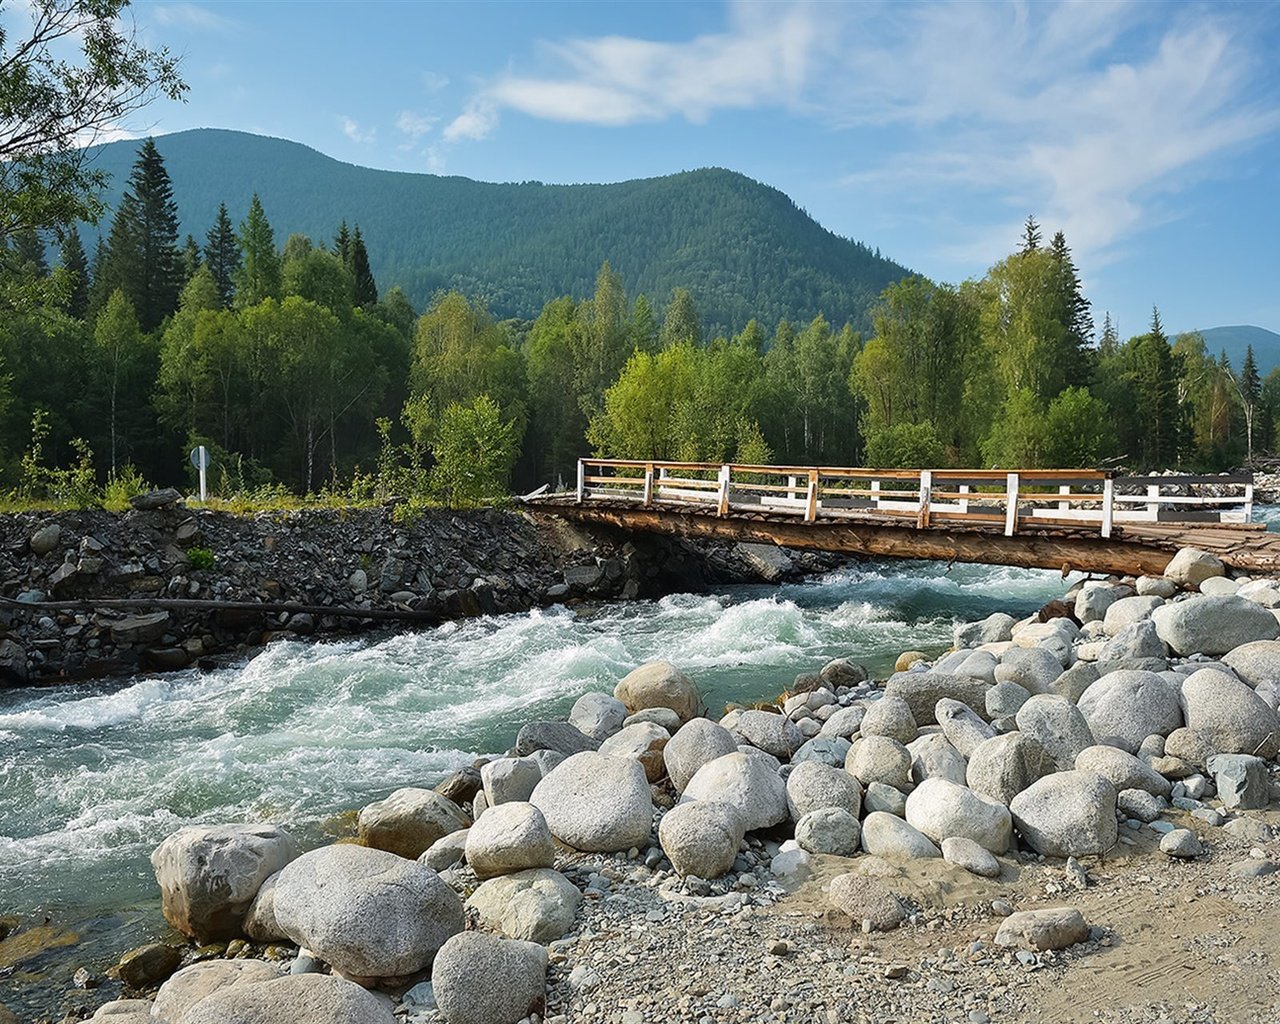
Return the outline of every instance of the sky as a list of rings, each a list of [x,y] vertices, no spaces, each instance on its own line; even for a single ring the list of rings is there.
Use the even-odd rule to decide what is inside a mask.
[[[155,103],[122,131],[160,134],[195,127],[232,128],[296,140],[341,160],[378,168],[465,176],[489,181],[608,182],[710,166],[728,167],[781,189],[828,229],[866,243],[934,281],[974,278],[1016,247],[1028,214],[1071,245],[1099,326],[1109,310],[1123,337],[1145,331],[1154,304],[1171,331],[1248,323],[1280,329],[1280,3],[917,2],[378,3],[136,2],[132,13],[142,38],[182,54],[188,101]]]

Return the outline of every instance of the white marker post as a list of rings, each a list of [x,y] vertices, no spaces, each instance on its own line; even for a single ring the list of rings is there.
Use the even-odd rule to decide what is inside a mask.
[[[199,484],[200,500],[203,504],[207,499],[207,481],[206,474],[209,463],[209,455],[206,447],[201,445],[191,451],[190,456],[191,463],[199,470]]]

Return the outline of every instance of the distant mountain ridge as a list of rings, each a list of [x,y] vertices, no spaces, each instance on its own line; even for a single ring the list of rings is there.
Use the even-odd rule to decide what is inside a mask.
[[[630,294],[645,293],[659,310],[676,286],[690,288],[704,325],[737,330],[753,316],[770,326],[783,316],[804,323],[820,312],[837,326],[847,320],[865,330],[869,311],[883,289],[910,272],[871,248],[827,231],[780,191],[729,170],[706,169],[611,184],[547,185],[541,183],[493,184],[465,178],[376,170],[340,162],[298,143],[223,129],[197,129],[156,138],[173,183],[183,229],[202,243],[222,201],[238,225],[254,192],[259,193],[280,245],[295,231],[328,245],[341,219],[361,227],[380,288],[400,284],[420,309],[439,288],[455,288],[485,299],[496,316],[535,317],[545,302],[560,295],[589,296],[598,267],[606,258],[623,276]],[[137,152],[136,140],[98,146],[94,164],[112,176],[107,203],[114,210]],[[96,238],[91,231],[85,243],[91,253]],[[110,215],[97,230],[106,234]]]
[[[1225,350],[1233,368],[1238,371],[1242,366],[1248,347],[1252,346],[1260,374],[1264,376],[1272,370],[1280,367],[1280,334],[1263,328],[1251,325],[1219,326],[1198,332],[1204,337],[1206,353],[1215,356]]]

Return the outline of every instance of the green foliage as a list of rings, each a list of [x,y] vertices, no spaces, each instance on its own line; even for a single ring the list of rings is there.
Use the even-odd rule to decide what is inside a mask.
[[[945,449],[932,425],[928,423],[904,423],[876,427],[866,440],[866,455],[868,464],[878,468],[936,468],[945,464]]]
[[[216,560],[214,552],[210,548],[204,547],[191,547],[186,550],[186,558],[189,566],[196,571],[213,569]]]
[[[261,201],[255,191],[247,215],[240,228],[239,241],[243,262],[233,274],[236,292],[236,305],[242,308],[255,305],[269,298],[278,298],[283,287],[281,258],[276,250],[273,230],[267,218]]]
[[[46,448],[49,436],[48,414],[43,410],[38,410],[32,418],[30,444],[21,461],[21,471],[15,497],[20,503],[56,508],[84,508],[99,505],[101,498],[95,482],[91,448],[82,439],[72,440],[73,460],[67,468],[46,465]]]
[[[431,472],[431,488],[446,503],[455,507],[470,507],[490,502],[507,494],[508,481],[518,453],[519,438],[514,424],[504,419],[498,404],[486,395],[480,395],[468,405],[454,402],[444,410],[433,449],[435,465]]]
[[[102,490],[101,504],[103,508],[109,511],[120,512],[125,511],[130,507],[129,500],[133,497],[152,489],[150,485],[130,462],[118,471],[111,471]]]
[[[243,261],[243,255],[225,203],[221,202],[215,221],[206,234],[206,243],[203,254],[205,263],[214,279],[219,294],[221,305],[226,308],[231,307],[235,292],[235,281]]]

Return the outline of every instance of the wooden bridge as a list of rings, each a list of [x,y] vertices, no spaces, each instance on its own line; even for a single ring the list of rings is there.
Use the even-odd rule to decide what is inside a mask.
[[[579,460],[577,491],[526,497],[528,505],[571,519],[607,524],[626,529],[732,541],[756,542],[861,555],[985,563],[1103,573],[1160,574],[1179,547],[1194,546],[1213,553],[1235,569],[1261,573],[1280,573],[1280,536],[1253,522],[1252,475],[1181,476],[1177,475],[1128,476],[1093,470],[882,470],[863,468],[771,466],[601,459]]]

